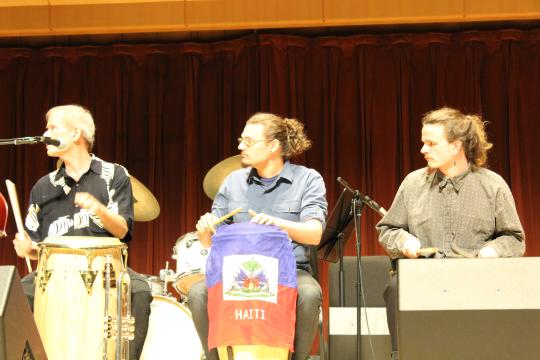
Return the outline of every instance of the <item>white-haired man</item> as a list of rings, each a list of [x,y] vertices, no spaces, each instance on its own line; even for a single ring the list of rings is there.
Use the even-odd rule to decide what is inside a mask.
[[[25,222],[25,233],[17,233],[13,241],[16,252],[21,257],[37,258],[37,244],[49,236],[66,236],[115,237],[126,243],[132,238],[133,215],[133,198],[129,174],[125,168],[117,164],[106,162],[90,153],[94,143],[95,127],[91,113],[80,105],[66,105],[52,108],[47,113],[46,118],[47,122],[45,135],[61,142],[60,146],[47,145],[47,156],[60,158],[63,162],[60,168],[40,178],[31,190],[28,211]],[[132,286],[132,311],[136,320],[135,338],[130,349],[131,359],[137,359],[142,349],[148,326],[149,307],[152,297],[148,284],[141,276],[129,269]],[[22,279],[24,291],[33,306],[35,272]]]

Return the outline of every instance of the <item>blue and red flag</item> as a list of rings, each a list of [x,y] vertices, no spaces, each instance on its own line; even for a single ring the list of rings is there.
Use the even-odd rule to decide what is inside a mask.
[[[209,350],[220,346],[249,345],[265,345],[277,347],[287,347],[293,353],[297,290],[296,264],[292,246],[287,233],[275,226],[256,224],[250,222],[221,226],[213,237],[211,251],[207,261],[206,278],[208,293],[209,336],[208,341]]]

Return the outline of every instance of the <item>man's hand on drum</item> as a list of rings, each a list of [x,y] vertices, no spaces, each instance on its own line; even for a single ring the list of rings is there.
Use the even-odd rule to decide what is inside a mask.
[[[252,216],[251,222],[257,223],[259,224],[274,225],[280,227],[281,227],[281,219],[262,213],[258,213],[258,214],[254,211],[250,209],[249,208],[248,212],[250,216]]]
[[[205,213],[207,214],[202,215],[198,221],[196,227],[198,234],[199,240],[204,247],[209,247],[211,244],[211,237],[216,231],[214,224],[218,219],[216,216],[210,213]]]
[[[89,211],[94,213],[99,216],[100,216],[102,212],[106,211],[106,207],[92,195],[88,193],[83,192],[76,193],[74,201],[77,206],[83,209],[89,210]]]
[[[402,252],[405,257],[413,259],[419,257],[419,256],[421,245],[420,241],[415,237],[411,235],[405,242],[403,245]]]
[[[31,259],[37,259],[37,251],[38,249],[37,244],[32,241],[29,236],[26,232],[22,233],[16,233],[15,237],[13,240],[14,247],[16,252],[18,256],[22,258],[27,257]]]
[[[498,254],[494,247],[489,246],[485,246],[479,251],[478,256],[480,258],[495,258],[500,256]]]

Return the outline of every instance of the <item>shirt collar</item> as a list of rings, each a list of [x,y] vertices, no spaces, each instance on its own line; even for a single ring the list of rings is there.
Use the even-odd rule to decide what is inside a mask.
[[[293,181],[294,175],[289,161],[285,161],[283,167],[281,171],[278,175],[278,178],[276,182],[276,183],[283,180],[280,179],[282,179],[290,183],[294,182]],[[259,183],[260,183],[260,177],[257,173],[257,172],[255,168],[251,168],[248,175],[247,180],[248,184],[252,184],[255,181]]]
[[[101,160],[93,154],[91,154],[91,161],[89,171],[91,171],[99,175],[101,175],[102,171],[102,167]],[[60,178],[65,177],[69,177],[69,176],[66,171],[64,162],[62,163],[55,176],[55,181],[58,181]]]
[[[451,178],[446,177],[443,173],[438,170],[431,171],[430,172],[428,168],[427,181],[432,183],[433,185],[437,185],[440,189],[444,188],[450,183],[458,193],[463,185],[466,176],[471,172],[471,166],[468,166],[466,170],[462,173],[458,175]]]

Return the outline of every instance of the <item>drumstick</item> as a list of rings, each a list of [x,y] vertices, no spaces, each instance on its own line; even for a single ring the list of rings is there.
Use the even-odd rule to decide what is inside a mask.
[[[438,252],[438,248],[436,247],[428,247],[426,248],[420,248],[418,252],[419,256],[425,257],[429,257]]]
[[[17,227],[17,231],[24,236],[25,232],[20,211],[18,199],[16,189],[16,187],[14,183],[7,179],[5,181],[13,212]],[[29,258],[25,256],[26,264],[29,272],[32,273],[32,267]]]
[[[213,222],[214,227],[215,226],[219,224],[229,218],[233,216],[242,210],[242,209],[240,206],[239,208],[235,209],[229,213],[225,215]]]

